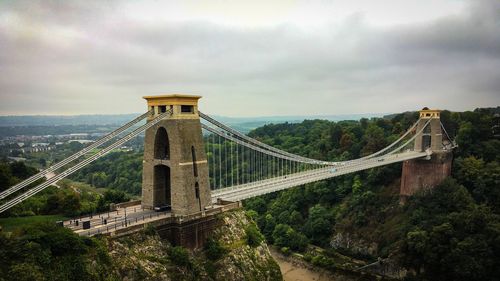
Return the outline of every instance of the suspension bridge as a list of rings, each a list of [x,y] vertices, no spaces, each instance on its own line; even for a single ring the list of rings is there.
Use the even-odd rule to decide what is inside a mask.
[[[115,218],[115,224],[110,224],[110,213],[107,222],[101,215],[94,225],[104,227],[86,235],[109,232],[113,228],[130,226],[142,220],[169,217],[188,217],[198,213],[206,213],[215,208],[219,202],[237,202],[245,199],[355,172],[400,162],[413,163],[419,159],[430,161],[434,154],[448,154],[456,146],[441,123],[438,110],[424,109],[420,111],[420,118],[395,141],[386,147],[370,155],[345,161],[325,161],[291,153],[264,143],[237,131],[198,110],[198,96],[180,95],[144,96],[148,103],[148,111],[128,123],[113,131],[76,153],[0,193],[0,213],[4,212],[109,153],[138,135],[145,134],[142,200],[140,205],[129,209],[127,222],[127,206],[123,209],[126,213],[121,219]],[[420,186],[436,184],[436,176],[433,183],[416,176],[407,176],[402,184],[413,190],[416,180]],[[435,169],[436,162],[430,166],[421,161],[417,164]],[[74,230],[86,234],[83,230],[69,222]],[[437,182],[446,176],[447,171],[437,177]],[[90,216],[89,220],[97,218]],[[155,208],[161,212],[154,212]]]

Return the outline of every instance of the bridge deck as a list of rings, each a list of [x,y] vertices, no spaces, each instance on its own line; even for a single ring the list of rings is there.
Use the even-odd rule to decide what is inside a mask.
[[[428,156],[429,154],[425,152],[410,152],[387,155],[357,162],[353,162],[337,166],[330,166],[264,180],[212,191],[212,200],[214,204],[220,199],[233,202],[281,190],[350,173],[363,170],[409,160]],[[157,212],[147,209],[143,209],[140,204],[120,208],[117,210],[71,220],[63,222],[64,226],[71,229],[80,235],[91,236],[98,234],[107,234],[148,223],[166,219],[181,220],[188,220],[216,212],[224,211],[225,207],[216,205],[213,209],[183,217],[174,216],[170,211],[161,212]],[[90,229],[83,229],[83,221],[90,221]]]
[[[358,162],[354,162],[343,166],[333,166],[321,168],[293,174],[246,184],[216,190],[212,191],[212,201],[215,203],[218,198],[229,201],[237,201],[277,191],[293,187],[342,175],[354,172],[404,161],[407,160],[425,157],[430,154],[423,152],[415,152],[414,151],[396,154],[386,155]]]

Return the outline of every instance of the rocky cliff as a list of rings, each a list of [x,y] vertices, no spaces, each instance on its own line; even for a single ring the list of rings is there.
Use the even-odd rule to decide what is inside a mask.
[[[108,246],[113,265],[114,275],[119,280],[263,280],[282,280],[281,272],[278,265],[271,255],[268,246],[260,239],[254,240],[248,229],[254,229],[255,223],[241,210],[220,214],[219,219],[223,221],[223,226],[214,232],[210,243],[202,250],[189,251],[183,248],[171,246],[167,241],[163,240],[155,233],[154,229],[149,229],[130,236],[108,240]]]

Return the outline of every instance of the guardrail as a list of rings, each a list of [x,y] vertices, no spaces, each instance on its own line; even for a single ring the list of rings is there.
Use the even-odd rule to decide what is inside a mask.
[[[133,218],[124,218],[120,220],[116,220],[105,225],[106,224],[98,223],[101,227],[93,229],[84,230],[79,232],[79,235],[88,236],[99,235],[97,234],[112,236],[120,236],[129,234],[143,229],[146,224],[152,224],[156,226],[171,223],[175,223],[180,224],[186,222],[220,214],[232,210],[237,209],[242,207],[242,203],[238,201],[218,206],[214,208],[186,215],[175,215],[171,213],[160,212],[147,214]]]

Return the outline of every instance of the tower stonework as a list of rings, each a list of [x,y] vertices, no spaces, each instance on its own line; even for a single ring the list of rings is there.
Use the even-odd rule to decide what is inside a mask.
[[[198,108],[198,101],[202,96],[196,96],[176,94],[172,95],[146,96],[148,108],[153,113],[148,117],[148,121],[164,112],[171,111],[171,115],[145,131],[143,167],[142,198],[142,207],[151,208],[170,205],[174,214],[185,215],[201,211],[211,204],[211,196],[208,177],[208,165],[203,140]]]
[[[416,129],[418,133],[430,119],[430,122],[420,135],[416,135],[414,151],[425,151],[429,149],[433,152],[429,159],[418,159],[408,160],[403,162],[401,182],[400,193],[401,202],[404,202],[407,197],[413,195],[419,190],[430,189],[441,183],[446,178],[451,175],[452,155],[451,150],[446,149],[443,143],[443,138],[440,119],[440,110],[432,110],[425,108],[420,111],[420,119]]]

